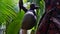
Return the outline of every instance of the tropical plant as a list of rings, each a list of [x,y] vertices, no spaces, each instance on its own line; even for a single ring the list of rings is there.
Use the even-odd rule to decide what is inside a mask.
[[[0,27],[2,24],[6,26],[6,31],[5,29],[6,34],[18,34],[19,31],[22,24],[21,23],[24,15],[24,11],[22,10],[21,12],[19,9],[19,5],[18,7],[19,0],[0,0]],[[36,25],[34,30],[36,30],[38,26],[38,24],[40,20],[41,16],[42,16],[44,11],[43,12],[44,8],[44,0],[34,0],[36,1],[32,0],[23,0],[24,4],[25,3],[29,2],[27,1],[32,2],[36,2],[36,5],[37,3],[40,8],[37,10],[37,25]]]

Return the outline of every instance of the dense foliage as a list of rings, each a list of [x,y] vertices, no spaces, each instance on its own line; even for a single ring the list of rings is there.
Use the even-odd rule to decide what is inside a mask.
[[[0,0],[0,27],[1,25],[5,25],[6,26],[6,34],[18,34],[19,31],[21,26],[21,23],[24,15],[24,11],[23,10],[21,11],[19,10],[19,6],[18,6],[19,0]],[[35,0],[35,1],[29,0],[27,1],[27,0],[23,0],[24,3],[27,3],[27,2],[36,2],[36,4],[38,4],[38,5],[40,8],[37,10],[37,23],[35,30],[37,29],[39,21],[44,12],[44,11],[43,11],[45,7],[44,6],[45,5],[43,0]],[[37,2],[36,1],[37,1]]]

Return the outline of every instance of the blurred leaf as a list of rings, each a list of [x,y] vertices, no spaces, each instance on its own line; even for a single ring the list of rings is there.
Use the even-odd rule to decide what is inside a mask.
[[[13,19],[15,20],[11,23],[10,24],[7,29],[7,34],[18,34],[18,32],[20,29],[22,20],[24,13],[22,12],[18,14],[17,15],[16,19]]]

